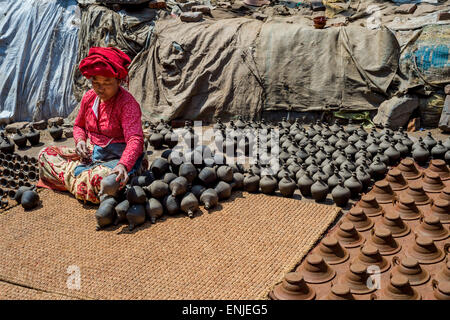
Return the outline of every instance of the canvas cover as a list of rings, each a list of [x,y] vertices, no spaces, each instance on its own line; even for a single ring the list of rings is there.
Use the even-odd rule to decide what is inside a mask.
[[[265,22],[244,18],[237,18],[219,22],[208,20],[198,23],[184,23],[176,19],[157,20],[152,45],[137,56],[133,62],[130,74],[130,90],[140,103],[145,117],[170,119],[181,118],[208,120],[218,117],[225,119],[237,114],[253,118],[258,117],[263,111],[276,110],[308,111],[321,110],[373,110],[388,97],[387,90],[397,70],[400,51],[396,37],[387,29],[372,30],[353,26],[320,30],[302,24],[288,23],[282,19]]]

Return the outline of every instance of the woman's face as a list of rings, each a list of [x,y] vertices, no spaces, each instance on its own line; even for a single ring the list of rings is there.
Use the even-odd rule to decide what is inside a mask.
[[[111,98],[116,94],[119,89],[120,85],[120,80],[115,78],[110,77],[98,76],[93,76],[92,79],[92,85],[95,92],[100,98],[103,101],[109,100]]]

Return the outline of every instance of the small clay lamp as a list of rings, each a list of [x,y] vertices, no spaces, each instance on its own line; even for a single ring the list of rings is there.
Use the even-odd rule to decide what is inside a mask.
[[[316,254],[310,254],[306,259],[306,260],[296,271],[303,275],[304,279],[307,283],[314,284],[323,283],[327,282],[331,280],[335,277],[336,273],[333,269],[332,270],[329,266],[320,255]]]
[[[365,238],[358,232],[353,224],[349,222],[342,222],[339,226],[339,228],[336,233],[336,237],[345,248],[354,248],[360,246],[365,242]]]
[[[408,278],[409,281],[412,286],[417,286],[426,283],[430,278],[430,274],[420,266],[419,262],[415,259],[410,257],[405,257],[401,259],[395,255],[392,260],[394,266],[391,274],[400,274]]]
[[[307,285],[301,274],[295,272],[291,272],[286,274],[283,281],[275,286],[273,290],[269,293],[269,297],[274,300],[311,300],[315,298],[316,294],[314,290]]]

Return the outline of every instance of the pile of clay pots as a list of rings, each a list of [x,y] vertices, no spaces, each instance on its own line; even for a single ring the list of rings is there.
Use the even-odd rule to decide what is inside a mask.
[[[24,208],[29,209],[34,208],[38,203],[39,199],[38,194],[34,191],[35,187],[34,184],[39,178],[38,166],[37,159],[33,157],[21,156],[15,153],[8,153],[0,152],[0,184],[1,208],[8,206],[7,196],[23,206]],[[30,191],[23,196],[23,193],[26,191]]]
[[[100,205],[95,215],[97,222],[97,230],[110,225],[128,221],[130,231],[147,220],[154,224],[164,214],[171,216],[183,213],[192,219],[202,203],[207,210],[214,208],[221,201],[230,198],[232,191],[242,189],[244,177],[242,167],[238,165],[227,165],[227,159],[223,154],[215,153],[206,145],[196,145],[197,138],[192,129],[187,122],[184,132],[179,136],[182,141],[190,146],[187,153],[175,146],[178,142],[178,135],[174,134],[171,128],[165,131],[167,124],[163,125],[150,135],[149,142],[154,148],[160,148],[165,144],[174,148],[163,151],[161,157],[156,158],[151,164],[149,170],[142,175],[134,177],[126,187],[119,191],[119,185],[115,180],[116,176],[112,175],[102,179]],[[164,141],[164,137],[169,135],[174,136]]]
[[[425,139],[420,138],[415,144],[402,129],[395,131],[385,128],[379,132],[374,129],[369,133],[361,126],[355,125],[350,121],[346,128],[337,124],[330,125],[317,122],[308,128],[303,127],[297,120],[292,124],[284,120],[278,124],[279,140],[274,142],[271,137],[261,144],[257,136],[257,145],[250,145],[245,135],[235,135],[234,140],[224,133],[227,129],[219,120],[214,127],[217,131],[215,138],[216,146],[224,146],[242,150],[246,154],[253,149],[268,151],[256,154],[258,161],[250,167],[244,181],[244,190],[250,192],[260,192],[273,195],[278,189],[283,196],[291,197],[297,188],[303,196],[321,202],[330,194],[337,206],[345,207],[350,199],[358,199],[361,194],[370,190],[374,182],[383,179],[389,168],[405,157],[412,156],[419,164],[424,165],[431,159],[444,159],[450,163],[450,137],[444,142],[434,140],[430,133]],[[259,129],[259,134],[269,132],[275,128],[263,122],[245,122],[240,119],[235,123],[231,121],[228,130],[236,131],[250,129]],[[274,159],[271,149],[280,146],[278,158]],[[281,167],[277,171],[273,170],[273,161],[280,163]]]
[[[373,299],[406,300],[427,299],[450,300],[450,262],[448,258],[450,247],[450,175],[449,166],[441,159],[432,160],[426,169],[408,157],[402,160],[398,166],[390,170],[384,180],[377,181],[373,189],[362,197],[343,217],[339,224],[333,228],[321,242],[292,273],[288,273],[282,283],[276,285],[270,293],[270,298],[295,300],[310,299],[341,300],[366,300]]]

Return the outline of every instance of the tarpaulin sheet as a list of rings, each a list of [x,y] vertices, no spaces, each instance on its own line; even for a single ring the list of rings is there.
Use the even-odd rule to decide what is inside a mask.
[[[130,77],[130,90],[141,104],[145,116],[169,119],[180,118],[210,120],[216,117],[226,118],[238,114],[255,117],[267,110],[308,111],[334,109],[359,111],[375,109],[387,96],[387,90],[397,70],[400,51],[396,37],[388,29],[370,30],[360,27],[334,28],[318,30],[308,26],[277,21],[262,22],[245,18],[237,18],[216,22],[207,20],[199,23],[183,23],[176,20],[158,20],[154,32],[155,37],[151,47],[137,56]]]
[[[76,15],[77,4],[76,0],[25,0],[21,1],[11,0],[0,0],[0,122],[39,120],[57,116],[67,116],[77,104],[72,93],[73,66],[76,60],[79,20]]]

